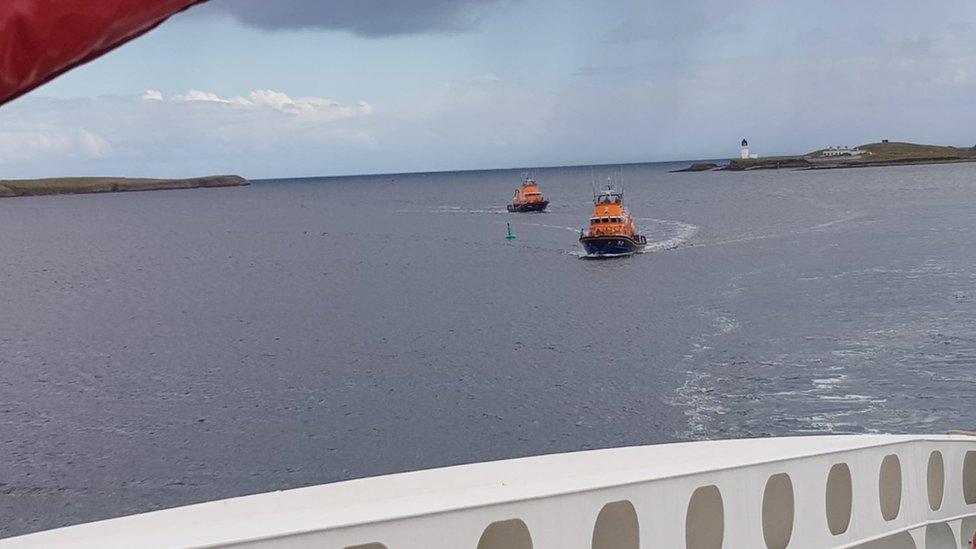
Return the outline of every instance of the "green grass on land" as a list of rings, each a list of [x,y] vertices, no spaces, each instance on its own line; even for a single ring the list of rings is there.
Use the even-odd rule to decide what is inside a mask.
[[[976,150],[968,148],[899,142],[890,142],[886,143],[872,143],[859,146],[870,154],[862,156],[861,161],[878,162],[894,162],[907,161],[930,160],[976,159]]]
[[[937,161],[976,159],[976,149],[902,142],[881,142],[861,145],[858,148],[868,153],[856,158],[835,157],[831,158],[822,157],[823,149],[808,153],[803,157],[809,160],[854,163],[871,163]]]
[[[755,159],[731,159],[727,169],[737,170],[792,168],[826,168],[928,163],[967,161],[976,161],[976,148],[968,148],[899,142],[880,142],[865,144],[858,147],[866,153],[856,157],[822,157],[823,149],[811,152],[801,156],[771,157],[762,157]]]
[[[248,185],[247,179],[234,175],[223,175],[184,179],[161,179],[106,177],[76,177],[23,180],[0,180],[0,197],[31,196],[61,194],[74,194],[179,189]]]

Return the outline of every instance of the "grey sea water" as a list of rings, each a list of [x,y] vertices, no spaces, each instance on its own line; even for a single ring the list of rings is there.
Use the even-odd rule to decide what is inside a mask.
[[[693,439],[822,433],[933,432],[973,426],[976,403],[976,164],[824,171],[670,174],[674,164],[623,166],[626,202],[653,242],[642,256],[604,261],[581,261],[576,237],[590,212],[591,179],[617,173],[617,167],[533,169],[553,207],[545,214],[508,214],[503,207],[522,175],[516,170],[258,182],[247,188],[6,199],[0,205],[0,537],[212,499],[415,469],[544,453]],[[509,221],[518,240],[503,238]]]

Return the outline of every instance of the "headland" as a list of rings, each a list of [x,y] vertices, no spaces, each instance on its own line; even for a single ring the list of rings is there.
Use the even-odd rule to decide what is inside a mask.
[[[702,171],[737,171],[783,169],[829,169],[920,164],[931,164],[976,161],[976,148],[963,148],[948,146],[883,141],[861,145],[853,148],[833,148],[816,150],[802,155],[731,159],[723,166],[712,164],[696,164],[677,172]]]
[[[76,177],[21,180],[0,180],[0,198],[65,194],[79,194],[140,191],[243,186],[250,185],[247,180],[237,175],[218,175],[184,179],[160,179],[109,177]]]

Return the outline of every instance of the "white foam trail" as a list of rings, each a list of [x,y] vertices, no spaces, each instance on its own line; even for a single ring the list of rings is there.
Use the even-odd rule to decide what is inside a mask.
[[[724,239],[701,243],[700,246],[705,247],[741,243],[759,240],[781,238],[794,235],[799,235],[811,232],[816,232],[841,224],[847,223],[861,219],[864,215],[856,215],[833,220],[823,223],[794,231],[754,235],[746,235],[741,237]]]
[[[461,209],[458,207],[443,206],[432,209],[418,209],[414,210],[406,209],[398,209],[395,213],[408,214],[491,214],[493,215],[508,214],[507,210],[503,209]]]
[[[566,230],[575,233],[579,233],[580,228],[576,227],[571,227],[554,225],[539,223],[521,223],[524,225],[530,225],[537,226],[545,228],[551,228],[555,229]]]
[[[839,224],[841,224],[857,220],[865,215],[864,213],[855,215],[833,220],[810,227],[805,231],[815,231],[824,229]]]
[[[652,252],[670,250],[678,248],[688,243],[695,235],[700,227],[695,225],[675,220],[665,220],[649,218],[638,218],[638,221],[648,221],[657,225],[667,227],[669,233],[674,234],[670,238],[654,241],[649,241],[645,248],[645,252],[650,251]]]

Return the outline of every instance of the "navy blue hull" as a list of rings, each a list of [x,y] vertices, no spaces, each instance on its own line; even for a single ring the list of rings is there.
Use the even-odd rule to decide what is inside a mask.
[[[643,249],[646,244],[646,238],[640,235],[635,238],[619,235],[614,236],[600,236],[592,237],[584,236],[579,239],[589,257],[611,257],[631,255]]]
[[[521,205],[508,204],[507,208],[509,212],[515,212],[519,213],[530,212],[543,212],[550,202],[546,200],[538,203],[529,203]]]

